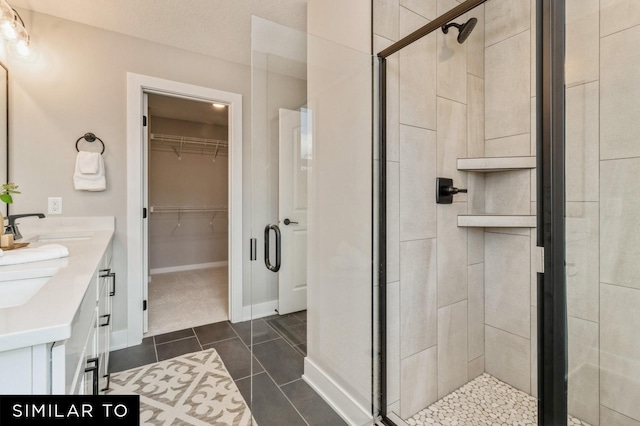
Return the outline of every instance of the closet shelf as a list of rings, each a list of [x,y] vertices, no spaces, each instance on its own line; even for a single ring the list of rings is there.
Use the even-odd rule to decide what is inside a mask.
[[[180,159],[183,154],[189,154],[212,155],[215,159],[219,155],[228,156],[228,141],[213,139],[200,138],[183,136],[152,133],[150,136],[150,144],[151,150],[158,151],[163,151],[174,152]]]
[[[536,228],[536,215],[486,215],[458,215],[458,227],[495,227]]]
[[[505,171],[525,169],[532,169],[536,167],[536,156],[523,156],[521,157],[493,157],[471,158],[458,158],[457,163],[458,170],[474,172],[490,172]]]
[[[227,207],[222,206],[212,207],[202,206],[204,207],[192,206],[150,206],[150,213],[160,213],[164,212],[171,213],[183,213],[187,212],[192,213],[210,213],[225,212],[228,210]]]

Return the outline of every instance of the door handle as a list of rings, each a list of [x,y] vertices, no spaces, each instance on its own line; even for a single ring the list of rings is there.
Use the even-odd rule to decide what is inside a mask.
[[[296,222],[289,220],[291,219],[285,218],[283,222],[284,222],[285,225],[293,224],[297,224],[300,222]]]
[[[265,261],[265,265],[270,271],[274,272],[278,272],[280,268],[281,264],[281,233],[279,227],[275,224],[270,224],[265,227],[264,236],[264,248],[265,252],[264,257]],[[275,231],[276,241],[276,264],[272,266],[270,259],[270,238],[271,230]]]

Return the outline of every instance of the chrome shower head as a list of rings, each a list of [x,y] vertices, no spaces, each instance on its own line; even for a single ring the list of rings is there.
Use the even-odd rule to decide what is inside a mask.
[[[450,27],[456,27],[459,31],[457,39],[458,43],[463,44],[469,36],[475,27],[477,23],[477,18],[470,18],[466,23],[462,24],[450,23],[442,26],[443,33],[447,34]]]

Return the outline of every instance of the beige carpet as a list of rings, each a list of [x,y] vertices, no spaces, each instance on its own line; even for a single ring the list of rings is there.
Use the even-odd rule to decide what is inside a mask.
[[[220,267],[152,275],[152,280],[149,284],[149,329],[145,336],[146,337],[227,320],[228,316],[228,271],[226,266]]]
[[[209,425],[232,426],[255,425],[247,405],[216,351],[212,348],[152,364],[112,374],[108,394],[123,395],[140,394],[140,425]]]

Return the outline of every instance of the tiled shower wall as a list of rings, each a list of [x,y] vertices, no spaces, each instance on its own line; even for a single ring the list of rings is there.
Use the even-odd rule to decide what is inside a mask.
[[[537,395],[536,304],[536,276],[540,263],[540,252],[536,247],[536,230],[528,228],[485,228],[485,372],[531,395]],[[485,157],[535,156],[535,0],[493,0],[485,3]],[[521,170],[485,173],[484,214],[535,215],[536,186],[534,170]]]
[[[458,32],[454,29],[446,36],[439,30],[387,59],[388,243],[388,409],[407,418],[484,372],[484,230],[457,228],[457,216],[484,208],[483,179],[469,176],[456,168],[457,157],[484,156],[484,6],[471,15],[480,20],[471,37],[462,46],[455,41]],[[455,0],[374,0],[374,51],[379,51],[458,4]],[[435,180],[437,176],[453,178],[456,187],[469,188],[469,194],[456,195],[453,205],[435,205]]]

